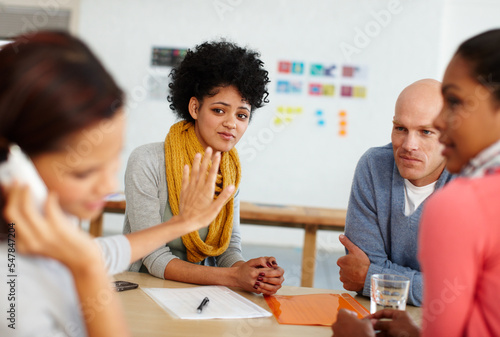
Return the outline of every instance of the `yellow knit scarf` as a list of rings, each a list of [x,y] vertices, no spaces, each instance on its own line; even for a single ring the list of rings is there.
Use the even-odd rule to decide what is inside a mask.
[[[181,121],[172,126],[165,140],[165,158],[169,205],[174,216],[179,214],[179,201],[182,182],[183,167],[187,163],[191,168],[195,153],[205,153],[196,135],[193,122]],[[208,256],[219,256],[226,250],[230,242],[233,225],[234,200],[232,196],[209,227],[205,242],[202,241],[197,230],[181,237],[186,248],[188,260],[192,262],[200,262]],[[218,176],[216,183],[214,199],[227,186],[233,184],[237,189],[240,181],[241,169],[237,152],[234,148],[227,152],[222,153]]]

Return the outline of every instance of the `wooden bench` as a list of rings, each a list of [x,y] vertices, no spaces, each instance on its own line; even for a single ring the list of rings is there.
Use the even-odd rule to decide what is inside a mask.
[[[315,265],[316,257],[316,236],[318,230],[344,230],[346,213],[346,209],[335,209],[280,205],[271,205],[246,202],[240,202],[240,224],[247,224],[271,226],[295,228],[303,228],[305,232],[302,259],[302,268],[301,287],[312,287],[314,282]],[[126,203],[123,199],[122,201],[111,201],[107,202],[100,216],[90,222],[89,234],[97,237],[102,235],[102,222],[104,213],[119,213],[123,214],[125,211]]]

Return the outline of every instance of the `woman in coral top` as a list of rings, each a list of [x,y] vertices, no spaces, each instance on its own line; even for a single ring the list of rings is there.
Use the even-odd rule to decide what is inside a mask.
[[[332,326],[336,337],[351,334],[358,336],[375,336],[374,329],[383,331],[389,336],[500,336],[500,292],[500,188],[500,28],[478,35],[464,42],[459,48],[450,62],[443,78],[442,91],[444,102],[443,110],[434,122],[435,127],[441,131],[440,141],[444,146],[443,155],[447,156],[447,169],[462,176],[431,197],[424,210],[419,241],[419,256],[424,277],[423,316],[421,330],[411,320],[405,311],[383,310],[360,322],[346,312],[340,313],[338,323]]]

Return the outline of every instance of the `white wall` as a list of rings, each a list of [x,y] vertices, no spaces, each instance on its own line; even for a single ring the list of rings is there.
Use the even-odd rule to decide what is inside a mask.
[[[80,0],[0,0],[0,6],[4,5],[9,6],[22,6],[26,7],[39,8],[42,12],[39,14],[54,15],[59,10],[64,10],[68,9],[71,11],[70,24],[69,30],[73,33],[77,34],[79,26],[79,16]],[[35,24],[40,21],[35,20],[31,20],[31,18],[26,18],[32,23],[30,24]],[[42,18],[38,18],[43,24],[43,15]],[[35,25],[39,28],[44,28],[37,25]]]
[[[313,124],[314,114],[305,113],[281,131],[273,134],[272,140],[254,151],[255,156],[242,158],[244,176],[241,185],[241,198],[246,201],[346,208],[353,171],[359,157],[367,148],[389,142],[394,103],[399,92],[407,85],[421,78],[441,78],[445,63],[460,40],[496,22],[499,6],[498,1],[467,1],[425,0],[415,1],[351,0],[283,0],[279,1],[181,0],[81,0],[79,35],[92,47],[128,94],[128,128],[123,163],[134,148],[145,143],[163,140],[174,119],[166,101],[149,100],[145,95],[150,69],[151,46],[188,48],[208,39],[223,37],[259,50],[274,82],[277,78],[277,61],[283,59],[365,65],[368,70],[366,99],[359,102],[337,99],[324,106],[334,117],[338,109],[348,108],[349,130],[346,138],[338,137],[335,120],[322,129]],[[269,105],[257,111],[250,127],[238,146],[241,152],[248,148],[249,140],[262,138],[262,131],[271,125],[278,104],[302,104],[309,109],[319,101],[281,97],[275,94],[273,82]],[[300,230],[243,226],[244,240],[276,244],[301,245],[303,236]],[[319,243],[329,247],[336,246],[336,235],[323,232]],[[112,217],[105,225],[121,229],[121,218]],[[345,49],[346,44],[358,50],[347,59]],[[122,181],[124,168],[119,175]]]
[[[465,40],[477,34],[493,28],[500,28],[500,22],[499,18],[500,4],[500,0],[446,0],[446,8],[443,19],[442,35],[443,37],[440,51],[439,66],[439,74],[442,78],[447,65],[459,45]]]

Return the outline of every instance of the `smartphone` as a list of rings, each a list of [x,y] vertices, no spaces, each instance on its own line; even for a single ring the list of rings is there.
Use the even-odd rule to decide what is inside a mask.
[[[34,201],[39,210],[43,212],[43,206],[47,196],[47,189],[44,183],[34,165],[30,159],[21,149],[18,145],[14,144],[9,146],[9,152],[6,161],[0,163],[0,184],[7,186],[11,185],[15,181],[21,184],[25,184],[29,186]]]
[[[119,292],[133,289],[138,288],[138,284],[126,281],[116,281],[112,282],[114,283],[115,290]]]

